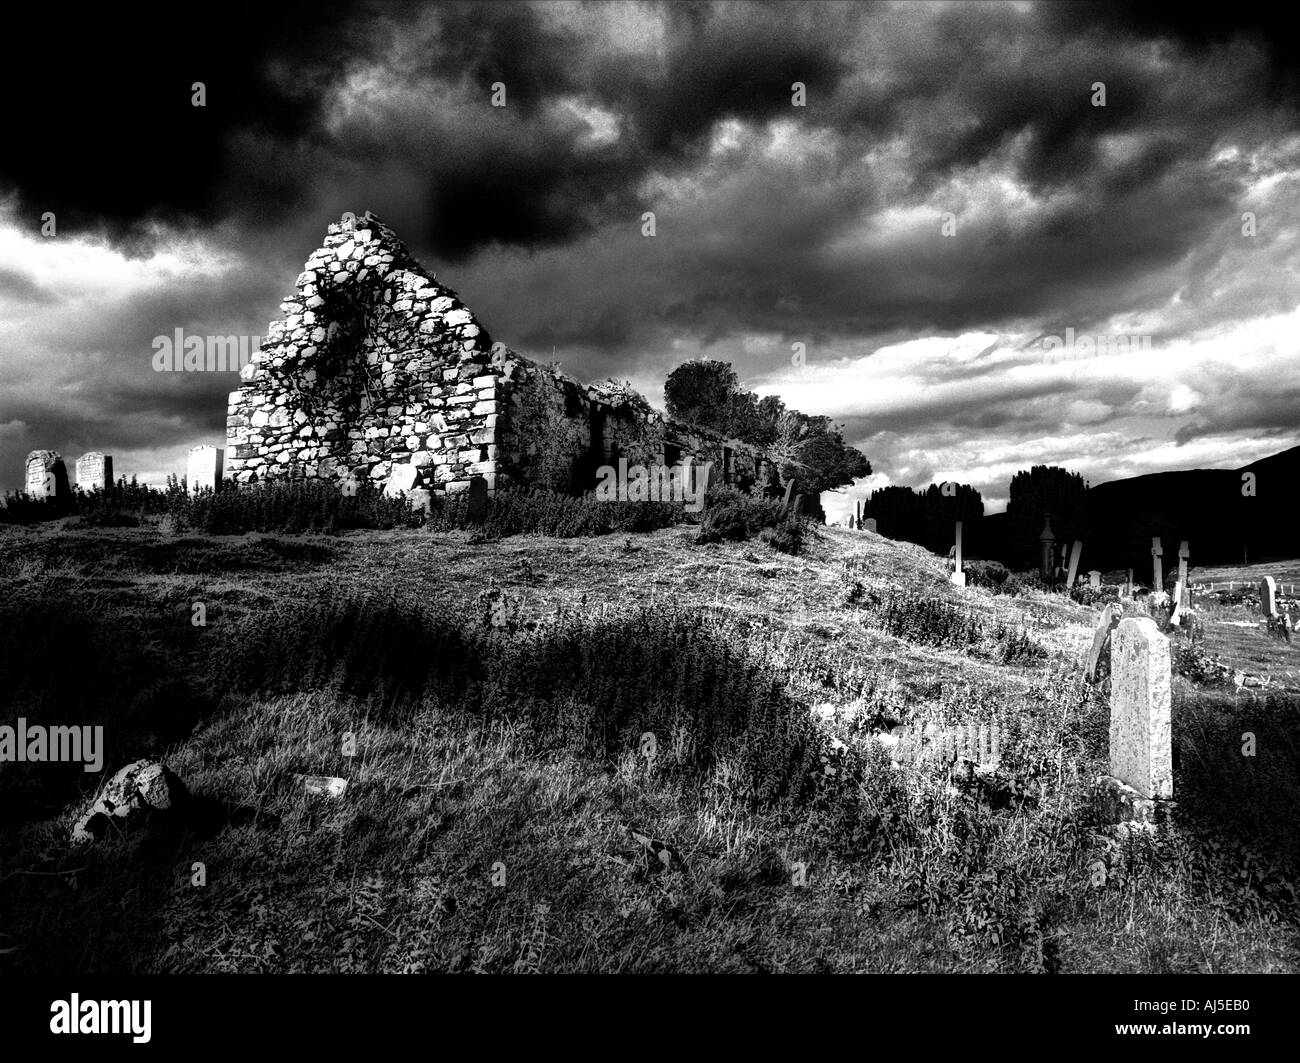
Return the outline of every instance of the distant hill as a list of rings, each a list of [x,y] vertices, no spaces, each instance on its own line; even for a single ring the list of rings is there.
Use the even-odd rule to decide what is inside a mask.
[[[1300,556],[1300,516],[1296,515],[1300,476],[1300,450],[1300,445],[1235,469],[1201,469],[1150,474],[1098,484],[1088,491],[1081,571],[1134,568],[1137,580],[1151,580],[1151,539],[1158,536],[1162,541],[1165,574],[1176,569],[1179,542],[1187,539],[1192,565],[1241,563],[1246,556],[1251,562]],[[970,544],[972,555],[1011,561],[1007,555],[1009,530],[1006,513],[985,515],[978,540]],[[1255,474],[1255,496],[1242,496],[1243,473]]]
[[[1099,484],[1088,492],[1085,550],[1088,568],[1134,568],[1149,578],[1151,538],[1159,535],[1165,554],[1166,572],[1181,540],[1187,540],[1194,564],[1240,562],[1246,553],[1252,560],[1294,556],[1300,546],[1294,515],[1295,489],[1300,483],[1300,446],[1232,470],[1204,469],[1152,474]],[[1255,474],[1254,496],[1243,495],[1243,477],[1247,473]]]

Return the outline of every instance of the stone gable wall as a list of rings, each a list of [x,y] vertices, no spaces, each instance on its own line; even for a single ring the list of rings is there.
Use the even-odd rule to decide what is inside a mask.
[[[456,294],[426,273],[389,228],[369,212],[349,228],[331,224],[324,245],[311,256],[252,363],[241,372],[241,388],[229,396],[225,473],[239,485],[277,477],[370,482],[383,487],[400,471],[403,487],[455,492],[482,476],[490,490],[508,482],[565,490],[592,490],[599,465],[672,464],[684,457],[715,462],[715,480],[773,486],[772,466],[758,448],[666,420],[635,393],[611,382],[587,386],[495,343]]]

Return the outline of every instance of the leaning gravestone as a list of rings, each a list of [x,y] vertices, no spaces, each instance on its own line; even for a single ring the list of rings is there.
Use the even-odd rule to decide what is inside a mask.
[[[98,452],[88,452],[77,459],[76,466],[77,485],[81,490],[90,491],[97,489],[108,489],[113,486],[112,457]]]
[[[1171,728],[1171,668],[1169,642],[1150,617],[1131,617],[1121,620],[1112,640],[1111,663],[1110,774],[1145,799],[1170,799],[1173,794]]]
[[[390,497],[396,497],[403,494],[409,495],[413,489],[419,477],[419,468],[412,464],[401,464],[393,467],[385,487],[385,494]]]
[[[224,449],[209,445],[202,445],[193,448],[188,452],[187,471],[187,480],[189,492],[194,493],[204,489],[219,490],[223,475]]]
[[[66,500],[70,494],[66,468],[60,455],[57,451],[39,450],[31,452],[27,455],[25,466],[25,489],[27,494],[35,499]]]
[[[1106,605],[1102,613],[1095,631],[1092,645],[1087,659],[1086,672],[1087,677],[1090,681],[1095,679],[1097,667],[1106,643],[1109,639],[1112,631],[1118,624],[1122,618],[1122,608],[1116,604]]]
[[[1273,618],[1278,615],[1276,601],[1276,584],[1273,576],[1266,576],[1260,581],[1259,588],[1262,614],[1267,618]]]
[[[1070,556],[1067,580],[1067,592],[1074,587],[1082,550],[1082,542],[1076,540],[1073,544],[1071,551]]]

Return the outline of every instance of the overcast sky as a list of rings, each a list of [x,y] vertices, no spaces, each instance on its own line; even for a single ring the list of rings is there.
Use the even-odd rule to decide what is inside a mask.
[[[1068,466],[1094,483],[1155,470],[1235,466],[1300,443],[1300,87],[1295,33],[1266,8],[1236,2],[1216,12],[1062,3],[736,4],[498,3],[453,5],[277,5],[236,20],[143,17],[115,7],[75,24],[9,14],[12,48],[0,73],[7,109],[0,163],[0,490],[18,488],[29,449],[113,453],[117,472],[159,482],[197,442],[223,444],[226,401],[237,374],[154,373],[152,338],[175,333],[262,335],[328,223],[345,211],[376,211],[502,341],[581,379],[628,379],[660,408],[665,375],[693,356],[731,361],[746,386],[810,413],[831,414],[876,470],[855,489],[953,479],[977,486],[989,511],[1002,510],[1011,473],[1041,462]],[[1043,337],[1150,337],[1144,353],[1060,358]],[[491,107],[492,83],[505,83],[506,107]],[[205,83],[206,107],[191,106],[193,82]],[[642,236],[643,212],[655,212],[656,236]],[[55,213],[56,235],[41,235],[43,213]],[[806,106],[793,106],[793,82],[806,85]]]

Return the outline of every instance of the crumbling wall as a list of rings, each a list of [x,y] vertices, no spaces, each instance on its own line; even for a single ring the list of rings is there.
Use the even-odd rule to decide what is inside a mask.
[[[566,491],[593,490],[600,466],[676,464],[686,457],[714,463],[714,481],[767,485],[759,449],[664,419],[637,392],[611,381],[588,386],[494,343],[456,294],[424,271],[390,229],[369,212],[351,225],[330,225],[324,245],[311,256],[252,362],[241,373],[241,388],[229,396],[226,471],[239,484],[279,477],[369,482],[453,493],[481,476],[491,490],[508,481]]]
[[[269,326],[258,356],[241,372],[242,386],[229,397],[227,440],[228,472],[238,484],[274,477],[370,480],[382,486],[397,465],[415,464],[427,485],[464,487],[474,475],[495,478],[496,460],[493,431],[499,411],[499,379],[491,365],[490,338],[454,292],[429,277],[390,230],[369,213],[352,228],[331,224],[324,245],[310,257],[292,295],[280,305],[285,317]]]

